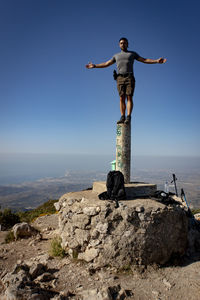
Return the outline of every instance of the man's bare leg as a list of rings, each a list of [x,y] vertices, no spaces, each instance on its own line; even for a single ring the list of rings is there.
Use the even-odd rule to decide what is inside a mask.
[[[126,106],[125,100],[126,96],[124,95],[122,96],[120,96],[120,108],[121,116],[125,116]]]
[[[127,97],[127,115],[131,115],[133,107],[133,103],[132,96],[130,95],[128,96]]]
[[[127,97],[127,117],[125,121],[125,124],[129,124],[131,121],[131,115],[133,107],[133,105],[132,96],[130,95],[128,96]]]
[[[127,96],[124,95],[120,96],[120,107],[121,117],[119,121],[118,120],[117,124],[124,123],[125,119],[126,106],[125,99],[126,101],[126,97]]]

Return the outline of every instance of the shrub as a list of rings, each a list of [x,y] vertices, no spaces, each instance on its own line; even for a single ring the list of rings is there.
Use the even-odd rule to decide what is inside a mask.
[[[20,222],[20,219],[18,215],[14,213],[12,213],[10,209],[6,208],[6,209],[3,210],[5,211],[0,211],[0,223],[4,229],[8,229],[15,225],[15,224]]]
[[[43,216],[48,214],[52,214],[56,213],[56,210],[53,204],[59,200],[50,200],[48,201],[36,208],[32,210],[24,212],[19,212],[17,213],[20,218],[20,221],[23,222],[27,222],[29,223],[33,221],[40,216]]]
[[[61,238],[59,237],[55,237],[57,238],[53,238],[51,242],[51,246],[50,251],[49,250],[50,255],[63,258],[65,256],[65,252],[61,245]]]
[[[8,229],[10,229],[12,227],[17,223],[23,222],[27,222],[29,223],[40,216],[52,214],[56,213],[56,210],[53,204],[59,200],[49,200],[35,209],[29,211],[23,212],[12,213],[11,209],[7,208],[2,211],[1,209],[0,212],[0,226],[1,224],[3,230]]]
[[[193,212],[191,213],[195,214],[200,213],[200,209],[195,209],[191,211]]]
[[[15,240],[13,231],[9,231],[6,236],[5,239],[5,243],[9,243]]]
[[[118,273],[132,274],[132,272],[131,265],[127,264],[129,265],[124,265],[122,268],[118,269]]]

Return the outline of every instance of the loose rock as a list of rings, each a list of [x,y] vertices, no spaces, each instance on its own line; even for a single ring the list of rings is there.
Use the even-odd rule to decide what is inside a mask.
[[[38,231],[27,223],[25,222],[21,223],[18,223],[14,225],[12,229],[14,234],[15,239],[17,240],[18,238],[29,237],[33,235],[35,235],[39,232]]]

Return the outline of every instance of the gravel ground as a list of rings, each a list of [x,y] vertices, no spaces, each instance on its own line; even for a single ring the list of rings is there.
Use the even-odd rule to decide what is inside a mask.
[[[28,260],[36,260],[42,258],[47,261],[48,268],[54,270],[55,279],[49,288],[59,292],[76,295],[80,292],[84,290],[120,285],[124,289],[132,291],[132,295],[126,299],[157,300],[173,299],[190,300],[200,300],[200,253],[196,253],[191,257],[184,258],[181,262],[175,261],[171,265],[160,268],[156,266],[146,267],[134,268],[119,272],[112,268],[105,268],[97,271],[91,270],[87,264],[80,261],[73,260],[67,256],[62,259],[50,257],[49,252],[51,239],[57,235],[58,221],[58,214],[38,218],[32,225],[36,227],[41,231],[42,239],[38,239],[34,237],[27,239],[23,239],[7,244],[3,243],[6,232],[0,232],[0,279],[7,273],[11,272],[15,264],[21,262]]]

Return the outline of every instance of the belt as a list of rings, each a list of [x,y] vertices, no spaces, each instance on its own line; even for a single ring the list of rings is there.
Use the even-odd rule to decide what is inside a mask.
[[[120,73],[116,75],[119,76],[125,77],[129,77],[133,76],[133,73],[132,72],[131,73],[127,73],[121,74]]]

